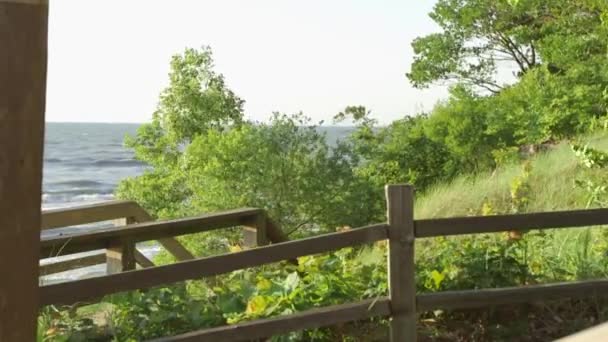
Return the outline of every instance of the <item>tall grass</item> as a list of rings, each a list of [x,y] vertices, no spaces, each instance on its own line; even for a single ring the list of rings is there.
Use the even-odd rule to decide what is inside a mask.
[[[433,264],[450,265],[450,262],[459,263],[466,253],[478,254],[483,257],[476,249],[499,250],[503,259],[512,257],[520,268],[527,270],[535,282],[547,282],[604,277],[608,275],[608,235],[602,227],[550,230],[541,232],[533,231],[526,234],[522,241],[510,242],[505,234],[492,234],[450,238],[456,242],[447,243],[444,238],[421,242],[418,252],[420,261]],[[485,214],[483,208],[491,208],[492,214],[507,214],[513,211],[511,188],[513,181],[523,174],[522,164],[510,164],[491,172],[482,173],[472,176],[462,176],[447,184],[437,185],[418,198],[416,202],[415,214],[417,218],[425,218],[479,215]],[[527,205],[524,212],[532,212],[583,209],[587,207],[587,195],[583,189],[575,187],[574,180],[583,177],[588,177],[606,170],[590,170],[579,167],[574,154],[567,143],[563,143],[529,160],[531,169],[528,181],[529,188]],[[581,140],[598,149],[608,150],[608,136],[604,134],[587,137]],[[437,254],[446,255],[447,261],[438,260]],[[496,277],[495,273],[487,271],[487,277]],[[495,279],[489,282],[496,285],[502,285]],[[480,271],[480,277],[484,277],[484,273]],[[455,274],[454,279],[461,275]]]

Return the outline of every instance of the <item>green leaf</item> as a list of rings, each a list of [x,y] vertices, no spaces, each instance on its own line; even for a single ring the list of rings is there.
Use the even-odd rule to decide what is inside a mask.
[[[293,272],[288,275],[283,283],[283,287],[285,291],[289,293],[290,292],[294,291],[298,286],[300,282],[300,278],[298,274],[295,272]]]

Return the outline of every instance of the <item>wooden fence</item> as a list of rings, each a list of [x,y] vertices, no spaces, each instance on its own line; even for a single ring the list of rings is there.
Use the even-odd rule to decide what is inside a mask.
[[[210,221],[209,217],[191,218],[171,221],[171,226],[176,227],[167,233],[155,234],[153,229],[158,229],[159,223],[153,221],[149,214],[135,202],[118,200],[88,205],[42,211],[41,228],[44,232],[41,238],[41,259],[58,257],[74,253],[96,251],[85,256],[45,263],[40,266],[39,275],[47,275],[105,263],[109,274],[136,269],[136,264],[144,268],[155,266],[152,262],[136,249],[135,244],[140,241],[145,241],[157,239],[161,246],[179,261],[192,260],[196,257],[174,238],[175,236],[204,230],[197,224],[197,220]],[[232,219],[238,220],[238,224],[242,225],[245,245],[250,247],[267,244],[269,242],[285,242],[287,238],[271,219],[266,218],[262,210],[256,209],[243,209],[232,214]],[[57,228],[102,222],[113,221],[114,228],[95,228],[84,234],[84,240],[72,240],[73,234],[59,234]],[[128,227],[121,236],[103,238],[106,231],[115,232]],[[193,230],[183,229],[183,225],[192,225]],[[229,219],[223,223],[230,224]]]
[[[210,276],[314,254],[329,252],[343,248],[388,239],[388,275],[389,293],[388,297],[320,308],[289,315],[212,328],[159,339],[154,341],[235,341],[262,338],[291,331],[327,326],[374,317],[390,317],[390,341],[416,341],[416,312],[438,309],[456,309],[535,301],[600,295],[608,290],[608,280],[599,280],[505,288],[441,292],[415,295],[414,239],[452,235],[490,233],[514,230],[583,227],[608,224],[608,209],[601,209],[478,217],[415,220],[413,214],[413,188],[405,185],[392,185],[386,187],[387,209],[387,222],[351,230],[254,248],[235,253],[183,261],[169,265],[151,267],[58,284],[40,286],[41,305],[73,303],[92,300],[113,293],[141,289]],[[261,209],[242,209],[193,218],[160,222],[132,224],[121,228],[108,228],[45,239],[41,243],[41,252],[44,256],[56,250],[76,252],[144,241],[239,225],[251,225],[253,217],[259,217]]]

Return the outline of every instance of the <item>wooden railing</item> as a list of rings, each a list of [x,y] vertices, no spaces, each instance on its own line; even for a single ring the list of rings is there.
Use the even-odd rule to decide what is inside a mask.
[[[179,261],[191,260],[196,257],[173,237],[194,232],[205,231],[197,224],[200,220],[208,222],[210,217],[176,220],[165,223],[152,222],[151,216],[134,201],[110,201],[95,204],[43,211],[41,221],[42,231],[40,259],[49,258],[82,252],[101,250],[85,256],[40,265],[40,275],[47,275],[105,263],[109,274],[135,269],[137,264],[144,268],[155,266],[152,262],[136,249],[135,243],[142,241],[156,240]],[[224,225],[244,225],[244,237],[245,245],[251,247],[265,244],[269,241],[277,242],[286,241],[285,237],[271,220],[267,219],[263,211],[258,209],[247,209],[227,215],[235,222],[223,221]],[[69,234],[55,233],[57,228],[108,221],[114,221],[114,228],[92,228],[81,234]],[[172,228],[161,233],[154,233],[164,229],[168,223]]]
[[[288,260],[303,256],[328,252],[347,247],[388,239],[388,297],[320,308],[295,314],[202,330],[155,340],[160,341],[232,341],[257,339],[296,330],[321,327],[378,316],[390,317],[390,341],[416,341],[416,312],[438,309],[458,309],[535,301],[600,295],[608,289],[608,280],[600,280],[505,288],[441,292],[415,295],[414,239],[439,236],[498,232],[514,230],[580,227],[608,224],[608,209],[601,209],[494,216],[415,220],[413,216],[413,188],[403,185],[387,186],[387,223],[380,224],[293,241],[264,246],[229,254],[185,261],[169,265],[153,267],[64,283],[40,286],[41,305],[66,304],[95,299],[108,294],[152,287],[226,273],[241,269]],[[53,238],[42,242],[42,250],[47,253],[61,247],[70,251],[104,247],[114,241],[142,241],[248,223],[259,209],[243,209],[188,219],[130,225],[123,228],[111,228]]]

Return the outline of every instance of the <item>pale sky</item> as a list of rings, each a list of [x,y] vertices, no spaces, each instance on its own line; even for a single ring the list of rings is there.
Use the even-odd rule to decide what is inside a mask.
[[[110,0],[96,1],[74,0],[50,0],[47,121],[116,122],[144,122],[150,120],[160,93],[167,83],[170,57],[188,47],[212,46],[217,71],[224,74],[228,86],[246,101],[245,112],[248,119],[265,120],[274,111],[289,113],[301,111],[316,120],[329,120],[347,105],[366,105],[382,123],[429,109],[447,93],[444,88],[417,90],[410,85],[405,75],[412,60],[411,42],[415,37],[437,31],[436,27],[427,14],[434,4],[433,0],[410,1],[402,0],[260,0],[156,1]]]

